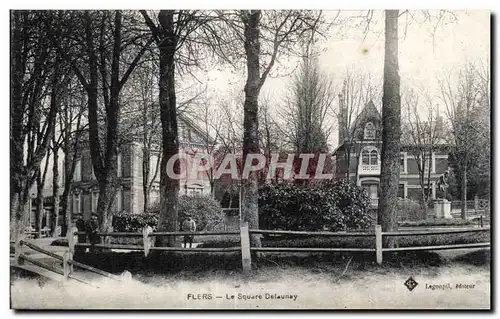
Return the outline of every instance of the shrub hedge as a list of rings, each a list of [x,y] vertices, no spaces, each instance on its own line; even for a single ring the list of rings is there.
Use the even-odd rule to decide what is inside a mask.
[[[223,220],[222,211],[219,203],[209,196],[205,196],[197,195],[193,196],[181,195],[178,202],[178,212],[179,228],[188,215],[192,216],[197,225],[197,230],[211,230]],[[152,207],[149,212],[134,214],[123,212],[113,215],[113,230],[119,232],[140,232],[147,224],[155,230],[158,224],[159,214],[159,207]]]
[[[328,181],[306,185],[289,183],[267,184],[261,187],[259,191],[259,203],[260,227],[264,229],[278,229],[312,231],[330,230],[332,231],[360,229],[367,228],[371,223],[371,217],[369,213],[369,199],[365,190],[346,180],[339,180],[335,181]]]

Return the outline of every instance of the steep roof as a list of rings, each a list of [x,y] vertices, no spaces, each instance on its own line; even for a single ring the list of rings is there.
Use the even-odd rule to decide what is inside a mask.
[[[379,111],[377,109],[372,100],[365,104],[365,105],[361,111],[357,116],[350,128],[352,134],[354,130],[359,127],[360,122],[363,122],[369,119],[373,119],[378,122],[382,121],[381,120],[381,115]]]

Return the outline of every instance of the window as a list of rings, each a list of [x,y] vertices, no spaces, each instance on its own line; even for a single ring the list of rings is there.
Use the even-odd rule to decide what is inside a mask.
[[[407,172],[406,163],[406,153],[401,153],[400,158],[400,172],[405,173]]]
[[[91,208],[92,212],[97,212],[98,196],[98,192],[94,192],[96,191],[92,192],[92,197]]]
[[[368,140],[372,140],[375,139],[375,128],[373,124],[374,123],[369,122],[367,123],[366,124],[364,130],[364,139]]]
[[[73,181],[77,182],[82,180],[81,163],[81,159],[78,159],[76,163],[73,177]]]
[[[78,193],[73,195],[73,214],[80,214],[81,212],[81,194]]]
[[[431,171],[431,173],[435,173],[435,158],[434,153],[430,154],[429,152],[424,152],[426,153],[422,156],[425,156],[425,164],[424,171],[425,173],[429,172],[430,169]],[[423,165],[424,159],[422,158],[420,159],[421,165]]]
[[[428,188],[427,183],[424,187],[424,193],[427,199],[434,199],[435,197],[434,186],[434,182],[432,182],[430,186],[430,188]]]
[[[376,149],[368,150],[366,149],[362,151],[362,164],[365,165],[379,165],[378,152]]]
[[[122,158],[121,153],[118,153],[117,156],[117,177],[122,177]]]
[[[93,165],[92,164],[91,162],[91,178],[92,180],[96,180],[96,177]]]
[[[370,165],[378,165],[378,152],[376,150],[372,150],[370,153]]]
[[[405,198],[405,185],[403,184],[399,184],[398,191],[398,197],[401,198]]]
[[[116,206],[116,210],[117,212],[121,212],[123,209],[123,191],[121,187],[117,191],[115,200]]]
[[[369,165],[370,161],[370,156],[368,151],[367,150],[363,150],[362,155],[362,164],[367,165]]]

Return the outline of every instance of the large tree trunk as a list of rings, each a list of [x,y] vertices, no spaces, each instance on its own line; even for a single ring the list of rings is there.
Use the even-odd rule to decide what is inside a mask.
[[[89,69],[90,80],[86,87],[88,98],[89,139],[91,158],[95,174],[99,184],[99,194],[97,208],[97,213],[100,219],[100,225],[101,231],[108,231],[111,227],[111,215],[108,210],[113,202],[117,170],[118,136],[119,109],[118,98],[120,89],[118,80],[119,72],[119,60],[121,40],[121,13],[117,12],[115,18],[115,27],[113,37],[114,42],[111,72],[111,78],[109,104],[106,110],[106,142],[104,156],[102,153],[99,135],[98,106],[98,66],[97,57],[95,53],[92,19],[89,12],[85,12],[85,27]],[[86,83],[84,79],[80,82]]]
[[[46,155],[49,143],[54,132],[55,119],[58,107],[58,90],[60,83],[60,68],[59,53],[56,53],[54,60],[49,61],[54,64],[47,63],[50,49],[47,43],[38,43],[33,47],[28,43],[34,33],[31,29],[29,11],[12,11],[11,71],[10,140],[11,208],[11,229],[16,234],[22,231],[23,227],[28,220],[28,209],[29,191],[35,180],[35,174],[40,168],[40,163]],[[39,144],[28,143],[27,153],[24,148],[26,131],[33,133],[33,128],[38,126],[34,123],[40,123],[40,113],[36,111],[41,102],[42,90],[46,85],[46,78],[50,74],[52,78],[47,85],[50,89],[50,105],[49,110],[45,116],[45,124],[44,135],[39,137]],[[26,79],[26,65],[30,61],[33,51],[35,56],[34,69]],[[22,86],[24,82],[29,86],[30,81],[34,86],[33,90]],[[25,128],[25,99],[27,103],[27,123]],[[52,69],[53,73],[47,72],[47,67]],[[18,212],[14,211],[17,206]],[[25,155],[27,159],[25,164]]]
[[[245,88],[244,114],[243,159],[245,164],[248,154],[256,153],[260,153],[259,146],[258,123],[258,97],[261,85],[260,72],[260,33],[259,24],[261,13],[259,10],[253,10],[247,14],[244,33],[245,37],[245,41],[244,45],[247,61],[247,78]],[[247,222],[250,229],[259,229],[258,202],[258,174],[255,172],[251,172],[247,179],[242,180],[242,197],[241,201],[242,221]],[[251,239],[252,246],[257,247],[261,247],[260,235],[252,234]]]
[[[425,171],[423,168],[422,171],[419,172],[419,178],[421,194],[420,206],[422,211],[422,218],[423,216],[424,220],[427,215],[427,198],[425,190],[425,179],[424,174],[425,176]],[[424,164],[421,166],[425,167],[425,161]],[[428,190],[429,192],[429,187]]]
[[[179,181],[168,174],[167,169],[167,162],[179,152],[177,129],[176,97],[175,86],[175,67],[174,56],[177,45],[177,38],[175,34],[174,21],[174,12],[170,10],[161,10],[158,17],[161,27],[161,43],[159,44],[160,58],[159,96],[162,128],[162,143],[163,153],[161,161],[160,182],[160,214],[158,224],[159,231],[178,231],[179,227],[177,204],[180,186]],[[177,241],[175,236],[168,236],[166,245],[170,247],[180,246],[180,242]],[[175,162],[174,169],[174,173],[178,174],[180,170],[179,160]],[[161,237],[157,237],[158,246],[164,244]]]
[[[150,155],[151,153],[149,148],[144,145],[143,146],[143,157],[142,161],[143,183],[143,187],[144,203],[143,210],[144,212],[148,211],[149,207],[150,197],[149,186],[150,164]],[[143,143],[147,143],[146,138],[147,140],[146,134],[145,132],[145,134]],[[147,123],[143,123],[143,125],[147,125]],[[146,129],[144,126],[144,130],[146,131]]]
[[[18,192],[12,192],[11,190],[10,203],[10,238],[11,240],[15,240],[17,235],[18,235],[20,227],[18,223],[19,217],[19,211],[18,209],[20,201],[20,193]]]
[[[68,204],[69,204],[69,190],[67,193],[65,189],[64,189],[60,200],[61,210],[65,217],[65,221],[66,225],[65,230],[67,230],[63,233],[61,233],[61,236],[63,236],[68,233],[67,232],[71,230],[72,224],[72,217],[71,210]]]
[[[36,205],[35,216],[35,229],[38,234],[38,238],[42,237],[41,236],[41,232],[44,213],[44,203],[43,188],[44,186],[42,182],[42,173],[38,170],[36,179],[37,187]],[[47,219],[47,223],[48,225],[48,221]]]
[[[396,212],[400,169],[399,164],[400,154],[401,116],[400,83],[398,60],[398,10],[385,10],[385,47],[384,70],[383,98],[382,115],[382,144],[381,167],[380,181],[381,189],[379,207],[378,223],[382,226],[382,230],[386,232],[395,230],[397,225],[396,222],[397,210]],[[393,246],[392,240],[386,244]]]
[[[54,159],[53,168],[53,182],[53,218],[55,219],[54,226],[52,230],[52,236],[56,236],[56,230],[59,225],[60,227],[58,220],[59,216],[60,202],[59,193],[60,189],[59,176],[59,155],[58,157],[59,147],[54,144],[54,148],[53,161]],[[61,229],[60,236],[64,235],[63,234]]]
[[[104,232],[111,232],[112,220],[112,215],[111,208],[113,204],[116,193],[116,188],[113,182],[109,178],[104,181],[99,183],[99,193],[97,207],[97,211],[100,212],[99,216],[101,225],[100,230]]]
[[[71,207],[69,206],[69,202],[71,191],[72,179],[76,165],[78,154],[78,149],[77,147],[80,135],[77,134],[76,141],[72,144],[74,149],[70,150],[70,141],[66,139],[64,146],[65,150],[64,165],[64,187],[63,192],[61,198],[61,211],[65,214],[66,226],[66,233],[71,230],[72,224],[72,216]],[[80,126],[80,120],[77,124],[77,130]]]
[[[22,193],[26,177],[23,177],[24,155],[23,112],[22,86],[25,70],[22,53],[23,44],[22,43],[22,31],[23,27],[21,17],[21,12],[12,12],[12,27],[11,56],[11,92],[10,115],[10,212],[10,233],[13,239],[22,229],[22,212],[17,209],[22,203]]]

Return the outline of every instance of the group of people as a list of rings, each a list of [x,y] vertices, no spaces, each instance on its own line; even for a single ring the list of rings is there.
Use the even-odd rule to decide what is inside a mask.
[[[77,217],[76,226],[79,233],[84,232],[86,234],[78,234],[78,242],[82,243],[87,241],[91,244],[90,249],[91,253],[96,251],[95,245],[100,243],[100,236],[98,235],[99,229],[99,224],[98,215],[92,212],[91,219],[85,221],[80,213]],[[187,232],[196,232],[196,223],[191,216],[187,216],[187,217],[182,224],[181,230]],[[189,243],[189,248],[192,248],[194,237],[194,235],[184,235],[184,245],[185,249]]]
[[[98,235],[99,229],[99,223],[97,214],[93,213],[88,221],[84,221],[83,217],[80,213],[77,217],[76,226],[79,233],[84,232],[86,234],[78,234],[78,242],[83,243],[88,241],[91,245],[90,252],[95,252],[95,245],[100,243],[100,236]],[[80,250],[85,250],[80,248]]]

